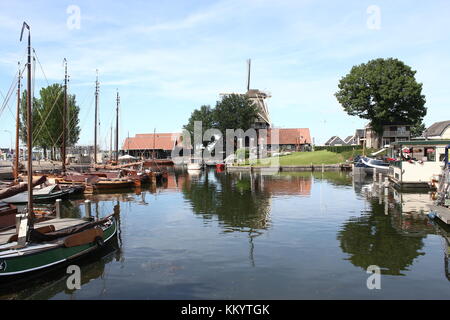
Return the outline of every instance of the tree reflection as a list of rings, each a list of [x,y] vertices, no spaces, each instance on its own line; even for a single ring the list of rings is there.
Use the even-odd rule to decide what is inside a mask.
[[[406,271],[412,265],[415,258],[425,254],[419,251],[423,248],[423,242],[424,236],[408,236],[401,233],[392,225],[390,216],[384,215],[384,206],[375,200],[370,200],[371,212],[360,217],[353,218],[344,224],[337,237],[340,242],[340,246],[343,251],[351,256],[347,259],[354,265],[360,267],[366,270],[369,265],[378,265],[382,270],[382,274],[393,275],[403,275],[401,271]]]
[[[270,194],[255,190],[260,190],[260,181],[251,175],[237,175],[221,174],[206,172],[201,178],[194,180],[185,179],[182,190],[185,198],[191,202],[194,213],[198,214],[202,214],[205,219],[210,219],[214,214],[222,222],[228,231],[248,231],[253,230],[266,229],[269,221],[270,205]]]

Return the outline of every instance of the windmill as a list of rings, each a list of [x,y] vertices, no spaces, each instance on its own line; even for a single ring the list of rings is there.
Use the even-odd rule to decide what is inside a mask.
[[[241,93],[220,93],[221,96],[227,96],[232,94],[245,95],[258,107],[258,119],[256,120],[254,125],[255,129],[265,129],[270,128],[270,120],[268,107],[266,99],[271,98],[271,93],[262,91],[258,89],[250,89],[251,69],[251,59],[248,59],[247,62],[248,69],[247,80],[247,91],[245,94]]]

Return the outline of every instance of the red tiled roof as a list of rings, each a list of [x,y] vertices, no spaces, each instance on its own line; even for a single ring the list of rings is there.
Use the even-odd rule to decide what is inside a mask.
[[[307,128],[285,129],[282,128],[278,129],[272,129],[268,130],[267,144],[272,144],[272,137],[275,133],[272,131],[278,130],[278,135],[279,143],[277,143],[281,145],[285,145],[289,144],[292,145],[311,144],[310,130]]]
[[[123,150],[149,150],[153,149],[160,150],[172,150],[175,145],[175,141],[180,142],[181,133],[157,133],[155,134],[138,134],[134,137],[126,138],[123,146]]]
[[[154,134],[138,134],[134,137],[127,138],[123,145],[123,150],[150,150],[154,149],[167,150],[172,150],[176,141],[179,146],[182,140],[180,133],[156,133],[155,137],[154,139]],[[308,128],[298,128],[296,129],[269,129],[268,131],[267,144],[270,144],[272,140],[273,131],[278,130],[279,145],[288,145],[286,144],[294,145],[311,144],[310,132]]]

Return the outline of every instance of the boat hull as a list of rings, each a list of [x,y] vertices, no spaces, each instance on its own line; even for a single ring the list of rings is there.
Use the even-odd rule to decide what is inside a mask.
[[[42,202],[40,203],[50,202],[57,199],[63,199],[67,198],[71,195],[73,194],[73,190],[65,189],[67,190],[63,190],[43,195],[33,194],[33,202]],[[28,192],[24,192],[24,193],[19,194],[12,197],[1,200],[7,203],[17,204],[26,203],[28,202]]]
[[[11,251],[1,252],[0,250],[0,280],[2,280],[19,275],[46,269],[82,256],[95,250],[101,247],[96,243],[94,242],[73,247],[55,246],[50,243],[45,243],[27,247],[27,250],[18,249],[23,252],[20,254],[8,253]],[[105,245],[115,236],[117,229],[117,224],[115,218],[111,216],[111,224],[103,229],[103,241]]]
[[[191,163],[187,164],[187,170],[202,170],[203,168],[204,167],[200,164],[196,163]]]
[[[120,189],[133,187],[135,186],[134,181],[130,180],[128,181],[120,181],[114,182],[110,181],[101,183],[102,182],[98,182],[91,185],[94,189],[101,190]]]
[[[2,206],[0,201],[0,229],[4,229],[14,227],[16,224],[16,220],[17,208],[14,206],[10,204],[4,205]]]

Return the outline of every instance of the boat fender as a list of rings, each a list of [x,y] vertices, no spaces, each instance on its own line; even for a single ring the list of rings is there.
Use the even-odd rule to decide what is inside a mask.
[[[428,213],[428,217],[433,220],[436,218],[436,213],[433,211],[432,211]]]

